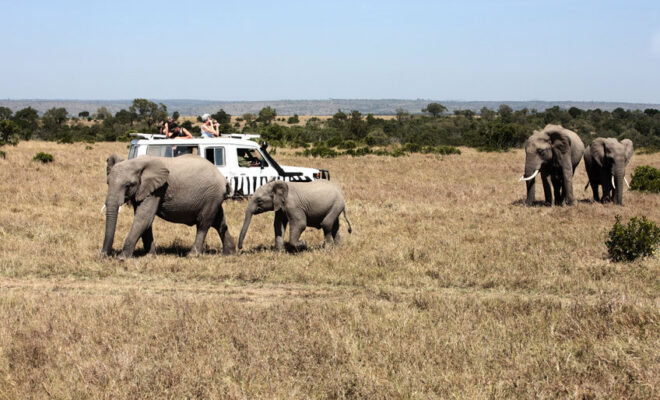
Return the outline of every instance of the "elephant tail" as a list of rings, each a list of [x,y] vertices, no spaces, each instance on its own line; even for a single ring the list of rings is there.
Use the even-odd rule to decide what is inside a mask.
[[[350,221],[349,222],[347,215],[345,207],[343,211],[343,214],[344,218],[348,225],[348,232],[349,234],[352,233],[352,229]]]

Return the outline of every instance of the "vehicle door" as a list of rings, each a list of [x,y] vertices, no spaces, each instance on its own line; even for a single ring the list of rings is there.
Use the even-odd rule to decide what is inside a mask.
[[[278,176],[275,170],[262,155],[257,147],[251,147],[238,145],[234,147],[236,160],[235,169],[236,172],[233,178],[234,189],[237,195],[243,195],[245,196],[253,194],[257,188]]]

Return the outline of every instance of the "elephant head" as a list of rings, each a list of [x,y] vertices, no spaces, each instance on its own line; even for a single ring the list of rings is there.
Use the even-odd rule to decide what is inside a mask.
[[[145,156],[126,161],[119,156],[114,154],[107,159],[107,178],[108,190],[105,202],[106,210],[106,225],[102,253],[109,254],[112,248],[116,226],[118,210],[120,206],[129,201],[137,203],[142,201],[155,191],[166,184],[169,173],[163,162],[153,157]]]
[[[561,129],[548,129],[547,126],[544,130],[535,132],[528,140],[525,146],[526,157],[524,173],[520,180],[527,181],[533,179],[539,171],[543,165],[555,161],[559,162],[566,157],[570,158],[571,156],[569,152],[571,143],[568,134]]]
[[[268,211],[280,211],[285,207],[289,189],[287,183],[280,181],[274,181],[258,188],[249,202],[246,209],[244,223],[239,236],[238,248],[242,250],[242,244],[250,224],[252,215],[259,214]]]
[[[601,169],[611,171],[613,187],[615,190],[615,198],[613,199],[616,204],[622,204],[622,197],[625,172],[625,168],[631,159],[634,151],[631,139],[625,139],[620,142],[613,138],[598,138],[591,143],[590,148],[592,159]]]

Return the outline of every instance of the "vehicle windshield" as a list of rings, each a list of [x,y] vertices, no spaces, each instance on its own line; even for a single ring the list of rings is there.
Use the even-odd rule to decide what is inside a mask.
[[[239,167],[264,167],[268,166],[267,162],[263,158],[261,154],[257,149],[251,148],[237,148],[237,156]]]

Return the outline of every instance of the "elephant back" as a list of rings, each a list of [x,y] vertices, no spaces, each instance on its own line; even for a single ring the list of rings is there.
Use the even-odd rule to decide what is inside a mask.
[[[224,196],[226,193],[228,182],[219,170],[211,163],[205,159],[195,155],[184,155],[177,157],[164,159],[170,172],[170,178],[167,182],[172,186],[182,187],[186,190],[198,191],[203,192],[211,189],[216,190]]]

